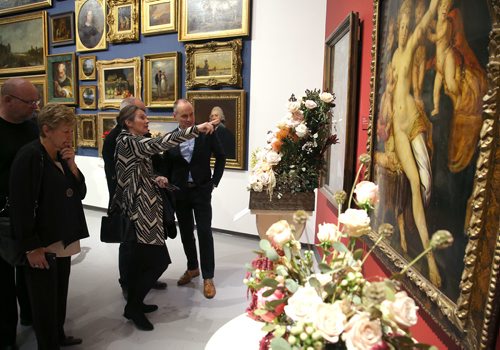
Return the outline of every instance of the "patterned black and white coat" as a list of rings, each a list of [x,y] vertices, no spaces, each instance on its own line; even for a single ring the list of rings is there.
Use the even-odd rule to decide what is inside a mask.
[[[115,155],[117,181],[117,185],[111,206],[111,212],[120,212],[128,216],[134,224],[138,243],[158,245],[163,245],[165,241],[163,218],[163,206],[159,188],[154,181],[156,176],[153,172],[153,167],[151,156],[172,148],[187,140],[198,136],[198,129],[194,126],[183,130],[178,130],[156,138],[150,138],[132,134],[126,130],[122,131],[117,139]]]

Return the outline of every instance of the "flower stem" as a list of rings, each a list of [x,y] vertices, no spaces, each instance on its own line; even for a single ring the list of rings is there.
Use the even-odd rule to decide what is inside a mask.
[[[347,208],[350,208],[352,200],[355,187],[359,179],[360,174],[363,167],[363,164],[360,164],[352,187],[351,190],[348,202]]]
[[[368,252],[363,259],[361,263],[361,267],[364,264],[368,257],[373,251],[376,247],[381,241],[384,237],[385,236],[381,235],[380,236],[369,251]]]
[[[414,259],[407,265],[403,268],[399,274],[402,275],[404,275],[408,269],[412,266],[419,260],[429,252],[433,249],[431,248],[433,247],[429,246],[423,251]]]

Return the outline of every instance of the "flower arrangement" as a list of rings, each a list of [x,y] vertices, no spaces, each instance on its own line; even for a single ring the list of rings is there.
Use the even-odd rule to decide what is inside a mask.
[[[334,95],[318,90],[306,90],[302,99],[298,102],[293,93],[288,103],[288,113],[278,124],[274,130],[269,132],[266,147],[252,151],[250,166],[251,170],[249,189],[258,192],[267,191],[271,197],[274,190],[278,191],[278,197],[283,193],[312,192],[318,185],[320,174],[325,164],[324,153],[331,144],[337,143],[337,135],[331,135],[329,125],[334,105]]]
[[[387,278],[365,278],[362,268],[367,258],[382,239],[392,234],[393,226],[383,223],[378,230],[379,237],[372,248],[365,254],[363,249],[357,249],[356,241],[371,230],[369,212],[378,202],[378,188],[373,182],[363,181],[357,183],[362,167],[370,161],[369,156],[363,155],[356,179],[348,200],[348,209],[342,213],[342,207],[348,195],[342,191],[335,194],[340,213],[337,224],[327,223],[320,225],[317,233],[319,262],[312,250],[302,251],[300,243],[294,239],[294,225],[282,220],[272,225],[267,232],[267,240],[261,240],[257,258],[253,260],[244,282],[248,287],[252,299],[246,313],[254,319],[265,323],[263,330],[268,334],[261,340],[260,349],[286,350],[327,348],[355,350],[370,349],[437,349],[429,345],[417,343],[411,336],[409,329],[417,323],[417,308],[413,299],[402,290],[399,281],[409,267],[431,250],[448,247],[453,240],[449,231],[439,230],[433,235],[429,246],[399,273]],[[305,212],[297,211],[293,219],[295,224],[303,223],[307,218]],[[349,208],[352,201],[357,205],[358,209]]]

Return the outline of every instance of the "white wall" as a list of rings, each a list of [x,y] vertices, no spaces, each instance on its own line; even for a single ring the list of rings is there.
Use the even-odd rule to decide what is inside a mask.
[[[285,115],[287,101],[292,92],[298,97],[303,95],[304,89],[322,88],[323,57],[325,34],[326,0],[256,0],[252,2],[251,85],[247,101],[250,105],[247,125],[249,145],[247,157],[254,148],[265,146],[265,134]],[[249,194],[246,189],[248,181],[248,171],[226,170],[219,186],[213,193],[213,227],[238,232],[257,234],[254,217],[247,211]],[[91,157],[78,157],[78,163],[87,180],[88,194],[83,204],[106,208],[108,201],[108,194],[105,179],[102,159]],[[311,242],[314,231],[314,217],[309,220],[306,232]]]

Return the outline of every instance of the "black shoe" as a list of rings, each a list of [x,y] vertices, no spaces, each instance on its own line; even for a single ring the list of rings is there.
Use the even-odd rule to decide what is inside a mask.
[[[72,336],[66,336],[66,337],[60,340],[59,342],[61,347],[65,347],[70,346],[77,345],[82,343],[82,339],[80,338],[76,338]]]
[[[163,290],[167,288],[167,283],[159,281],[156,281],[152,287],[152,289]]]
[[[126,302],[128,299],[128,290],[127,288],[122,286],[122,294]]]
[[[153,324],[151,324],[144,314],[145,313],[133,313],[125,311],[124,316],[126,318],[132,321],[139,330],[148,331],[152,331],[154,328]]]
[[[158,310],[158,306],[154,304],[149,305],[147,304],[143,304],[142,307],[142,311],[145,313],[150,313],[155,311]]]

